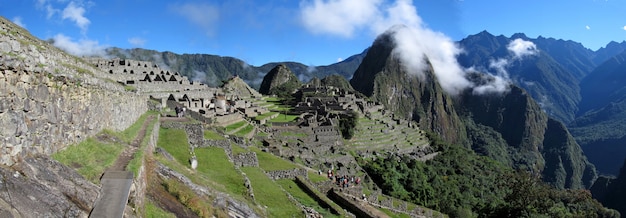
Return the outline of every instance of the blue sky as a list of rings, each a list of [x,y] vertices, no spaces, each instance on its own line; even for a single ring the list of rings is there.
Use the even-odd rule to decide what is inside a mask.
[[[377,35],[394,24],[407,23],[420,26],[442,34],[455,41],[484,30],[496,35],[510,36],[514,33],[522,32],[533,38],[540,36],[576,41],[595,51],[609,42],[626,40],[626,2],[617,0],[406,0],[274,0],[261,1],[241,0],[215,1],[196,1],[110,0],[106,1],[72,0],[0,0],[0,15],[22,26],[41,39],[55,39],[58,46],[77,55],[97,53],[110,46],[125,48],[139,47],[149,49],[179,53],[198,53],[237,57],[255,66],[270,62],[295,61],[310,65],[327,65],[361,52],[370,45]],[[393,7],[401,4],[407,7]]]

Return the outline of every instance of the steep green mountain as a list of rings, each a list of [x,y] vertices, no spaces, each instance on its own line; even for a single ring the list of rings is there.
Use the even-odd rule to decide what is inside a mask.
[[[346,78],[337,74],[327,76],[320,81],[320,84],[324,86],[332,86],[347,90],[353,91],[354,89]]]
[[[583,97],[580,106],[582,114],[569,124],[570,130],[580,144],[591,161],[595,163],[600,172],[608,174],[616,175],[618,172],[626,153],[626,85],[625,87],[626,77],[623,73],[626,69],[626,53],[623,53],[608,60],[598,67],[588,76],[581,83],[581,94]]]
[[[175,71],[177,71],[195,81],[200,81],[214,87],[220,86],[223,82],[233,76],[237,75],[252,87],[258,89],[264,75],[277,65],[283,64],[289,67],[301,81],[307,81],[314,77],[323,78],[329,75],[337,74],[346,78],[350,78],[360,63],[367,50],[360,54],[354,55],[340,62],[326,66],[307,66],[303,64],[294,62],[270,63],[259,66],[252,66],[237,58],[205,54],[178,54],[170,52],[162,52],[138,48],[130,49],[111,48],[107,50],[107,55],[111,57],[122,58],[145,61],[150,61],[156,63],[162,68],[166,68]]]
[[[444,93],[435,76],[431,66],[425,73],[425,82],[420,80],[417,76],[409,76],[404,69],[398,58],[391,55],[394,45],[391,33],[381,35],[376,39],[349,83],[358,91],[381,103],[396,116],[412,119],[419,123],[421,127],[437,133],[446,141],[459,144],[465,140],[465,134],[463,124],[455,112],[452,99]]]
[[[288,67],[284,64],[280,64],[268,72],[263,79],[259,91],[261,94],[268,95],[276,95],[281,97],[285,97],[289,96],[297,90],[303,84]]]
[[[563,124],[550,118],[525,90],[512,85],[509,91],[501,94],[483,95],[474,95],[471,90],[467,90],[459,96],[450,96],[442,90],[431,67],[424,72],[424,80],[409,75],[396,57],[392,55],[395,44],[392,36],[393,32],[389,32],[378,37],[369,50],[366,56],[350,82],[354,88],[372,99],[380,102],[395,115],[411,118],[419,123],[421,128],[437,133],[444,141],[469,146],[478,153],[492,158],[513,168],[525,169],[543,175],[545,181],[559,188],[582,188],[590,186],[597,177],[593,165],[588,162],[581,150]],[[471,73],[471,80],[477,83],[490,78]]]
[[[583,114],[589,111],[589,110],[601,108],[609,103],[619,99],[626,95],[626,90],[624,87],[626,80],[626,75],[622,72],[626,72],[626,52],[622,52],[621,54],[614,56],[603,63],[599,66],[588,76],[580,82],[581,92],[583,99],[581,102],[580,107],[579,114]]]
[[[602,196],[597,196],[594,192],[594,197],[596,197],[601,203],[607,207],[612,208],[618,211],[622,214],[626,214],[626,162],[625,160],[618,175],[616,178],[610,178],[603,184],[605,185]]]
[[[484,31],[478,34],[469,36],[458,43],[467,51],[458,57],[459,63],[468,68],[473,67],[480,70],[497,71],[489,66],[498,59],[505,60],[510,64],[504,67],[512,81],[517,85],[525,89],[541,106],[550,116],[567,123],[574,119],[580,99],[578,86],[579,80],[587,74],[594,66],[591,60],[592,52],[576,42],[542,38],[531,39],[522,34],[516,34],[509,38],[502,36],[494,36]],[[513,40],[518,38],[535,43],[539,52],[535,55],[527,56],[521,59],[514,59],[507,49],[508,44]]]
[[[510,91],[501,95],[497,94],[485,95],[475,95],[465,92],[458,105],[465,121],[472,148],[476,152],[490,157],[509,166],[542,173],[544,181],[555,187],[564,188],[579,188],[590,187],[597,177],[595,167],[587,160],[580,147],[569,133],[564,125],[560,122],[548,117],[534,100],[522,89],[511,85]]]
[[[597,63],[593,61],[593,57],[597,57],[596,53],[580,44],[580,43],[569,40],[556,39],[552,38],[547,38],[540,36],[536,39],[528,38],[524,36],[526,40],[532,41],[542,51],[546,53],[557,62],[577,80],[579,81],[591,72],[597,65]],[[516,34],[510,38],[514,38],[517,36],[521,37],[521,34]]]

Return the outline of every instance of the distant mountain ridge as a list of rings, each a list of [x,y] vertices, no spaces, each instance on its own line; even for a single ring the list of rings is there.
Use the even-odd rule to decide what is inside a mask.
[[[351,78],[354,71],[361,62],[367,49],[362,53],[351,56],[340,62],[325,66],[309,66],[295,62],[282,62],[268,63],[261,66],[253,66],[246,63],[242,60],[232,57],[228,57],[206,54],[178,54],[170,52],[162,52],[138,48],[131,49],[111,48],[107,50],[107,56],[114,57],[153,62],[164,68],[179,72],[194,81],[199,81],[214,87],[221,86],[223,82],[233,76],[237,75],[252,87],[258,90],[264,76],[272,69],[282,63],[295,73],[300,81],[307,82],[314,77],[321,78],[335,74],[340,75],[346,78]]]
[[[601,163],[608,158],[601,158],[608,149],[593,149],[612,147],[618,151],[626,150],[626,146],[612,146],[622,144],[621,133],[605,142],[591,143],[587,139],[597,137],[595,131],[604,128],[611,129],[601,134],[620,131],[612,124],[626,123],[626,115],[622,116],[618,110],[622,98],[621,91],[612,92],[612,97],[594,95],[594,80],[603,81],[597,77],[609,73],[601,68],[605,61],[614,62],[621,59],[615,56],[623,52],[626,47],[626,41],[609,43],[604,47],[594,51],[575,41],[542,37],[530,38],[520,32],[509,37],[501,35],[496,36],[486,31],[469,36],[457,43],[465,50],[458,58],[458,62],[464,67],[490,71],[490,62],[499,58],[511,58],[507,46],[510,41],[518,38],[534,43],[538,51],[537,55],[526,57],[520,60],[512,60],[506,69],[512,82],[526,91],[549,116],[570,126],[572,133],[586,152],[590,152],[590,159],[595,163]],[[368,49],[341,62],[325,66],[309,66],[294,62],[270,63],[259,66],[252,66],[237,58],[202,54],[178,54],[141,49],[125,49],[113,48],[107,53],[113,57],[152,61],[165,68],[180,72],[193,80],[199,80],[212,86],[218,86],[235,74],[255,89],[259,89],[262,79],[270,70],[282,63],[293,72],[299,80],[305,83],[314,78],[324,78],[329,75],[339,75],[350,80],[364,59]],[[603,173],[615,173],[621,164],[621,157],[604,165],[597,166]],[[355,89],[367,92],[372,91],[359,86],[373,83],[374,77],[361,77],[358,84],[352,83]],[[367,66],[373,66],[384,60],[369,60]],[[608,152],[612,155],[620,156],[622,152]],[[402,116],[411,115],[409,110]],[[411,110],[414,106],[402,107]],[[604,89],[611,88],[607,85]],[[613,88],[618,89],[619,85]]]

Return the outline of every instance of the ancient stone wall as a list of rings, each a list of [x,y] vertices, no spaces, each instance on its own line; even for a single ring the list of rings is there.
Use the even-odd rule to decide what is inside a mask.
[[[0,164],[12,165],[28,155],[33,154],[49,155],[71,144],[78,143],[104,129],[122,130],[128,127],[147,111],[147,97],[125,91],[124,87],[115,82],[95,76],[105,73],[79,58],[66,54],[29,34],[24,30],[5,20],[0,18],[0,124],[1,128],[0,133]]]
[[[259,167],[258,166],[258,161],[257,156],[255,152],[246,152],[244,153],[240,153],[236,155],[233,155],[233,161],[234,165],[242,167],[247,166]]]
[[[306,170],[304,169],[299,168],[296,168],[288,170],[283,170],[269,171],[265,173],[271,178],[275,180],[280,179],[295,179],[296,176],[301,176],[308,179],[308,175]]]

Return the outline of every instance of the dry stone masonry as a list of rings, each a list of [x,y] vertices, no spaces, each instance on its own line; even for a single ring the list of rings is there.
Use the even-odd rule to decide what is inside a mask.
[[[3,145],[0,149],[0,164],[13,165],[28,155],[39,154],[49,155],[70,145],[77,143],[105,129],[122,130],[131,125],[147,108],[145,96],[127,92],[121,85],[96,77],[100,70],[75,57],[60,52],[55,48],[33,37],[24,30],[5,20],[0,18],[0,127],[0,141]]]

